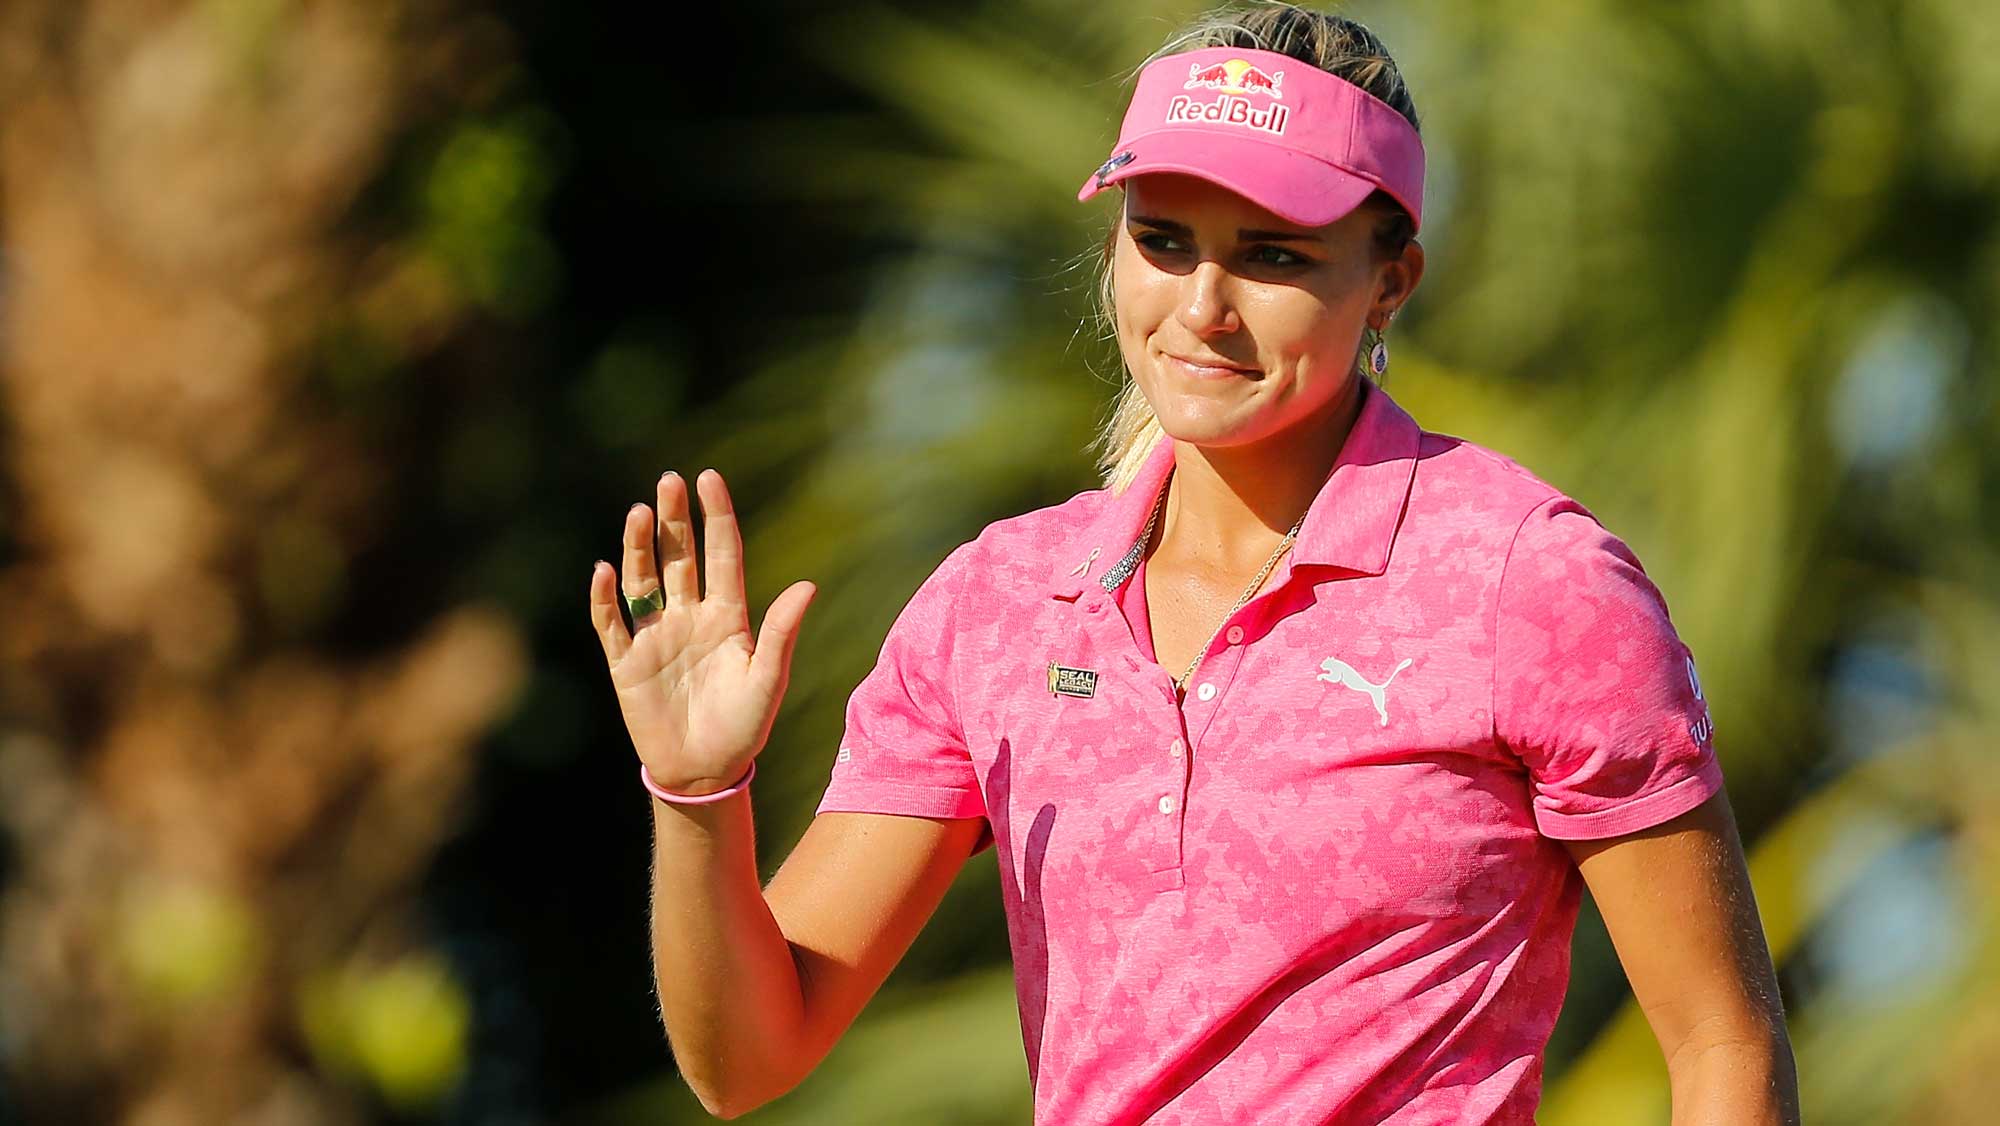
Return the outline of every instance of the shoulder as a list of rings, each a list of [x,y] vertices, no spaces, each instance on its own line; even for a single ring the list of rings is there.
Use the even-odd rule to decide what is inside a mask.
[[[1423,430],[1412,487],[1412,504],[1437,517],[1442,517],[1463,530],[1482,528],[1506,561],[1516,555],[1607,551],[1630,558],[1630,549],[1606,529],[1586,505],[1508,455],[1456,435]]]
[[[1600,612],[1617,603],[1663,618],[1666,600],[1633,549],[1581,501],[1506,454],[1458,436],[1425,430],[1420,439],[1404,533],[1413,532],[1413,556],[1449,560],[1449,570],[1482,572],[1488,596],[1507,614],[1540,620]]]
[[[1012,589],[1022,584],[1036,585],[1044,580],[1058,549],[1099,516],[1112,498],[1107,488],[1080,491],[1064,501],[988,522],[976,536],[954,552],[959,566],[975,572],[997,590]]]
[[[948,598],[956,604],[969,601],[971,612],[982,612],[1019,599],[1039,599],[1059,549],[1098,516],[1111,499],[1108,488],[1096,488],[1079,492],[1063,501],[985,523],[976,536],[958,545],[939,563],[919,593],[934,598]]]
[[[1564,496],[1561,490],[1510,456],[1459,436],[1425,429],[1421,432],[1413,488],[1424,490],[1429,504],[1466,510],[1490,520],[1517,525],[1532,509]]]

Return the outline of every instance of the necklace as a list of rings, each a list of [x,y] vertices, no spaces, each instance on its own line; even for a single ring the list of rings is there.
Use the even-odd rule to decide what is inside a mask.
[[[1186,684],[1223,627],[1263,583],[1278,560],[1294,540],[1306,517],[1302,514],[1299,519],[1285,535],[1257,575],[1239,596],[1229,611],[1225,613],[1215,629],[1198,649],[1192,661],[1184,672],[1174,680],[1177,691],[1184,692]],[[1149,543],[1167,494],[1167,488],[1163,486],[1139,542],[1143,552],[1143,545]]]

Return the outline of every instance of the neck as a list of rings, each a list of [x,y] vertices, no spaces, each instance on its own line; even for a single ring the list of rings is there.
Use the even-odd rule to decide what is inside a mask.
[[[1227,574],[1250,573],[1262,567],[1281,538],[1301,519],[1327,478],[1359,414],[1363,390],[1359,377],[1320,414],[1282,433],[1246,445],[1206,447],[1175,439],[1174,467],[1156,541],[1158,551],[1190,567]]]

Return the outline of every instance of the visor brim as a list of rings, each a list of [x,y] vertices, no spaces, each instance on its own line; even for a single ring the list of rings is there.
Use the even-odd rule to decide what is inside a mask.
[[[1210,130],[1162,130],[1120,144],[1115,153],[1131,152],[1134,158],[1103,177],[1089,176],[1076,196],[1080,202],[1135,176],[1160,171],[1196,176],[1242,196],[1286,220],[1302,226],[1317,227],[1333,223],[1351,211],[1382,185],[1310,155],[1249,137],[1233,137]]]

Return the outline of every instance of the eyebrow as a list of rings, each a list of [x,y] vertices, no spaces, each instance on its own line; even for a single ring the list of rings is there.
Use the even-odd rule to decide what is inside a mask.
[[[1324,242],[1324,238],[1315,234],[1246,228],[1237,230],[1238,241]],[[1190,237],[1193,231],[1187,225],[1163,218],[1135,215],[1128,217],[1132,223],[1154,228],[1169,234]]]

